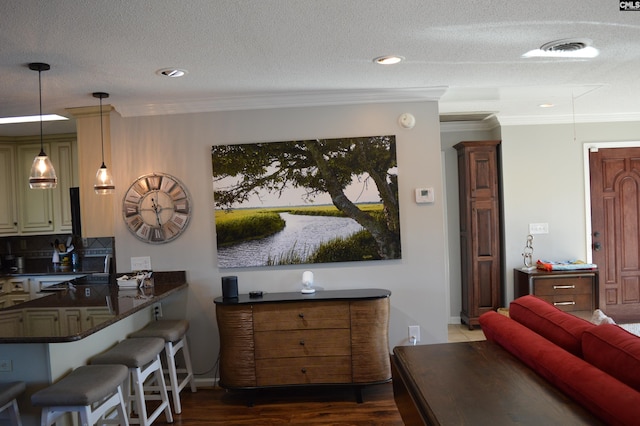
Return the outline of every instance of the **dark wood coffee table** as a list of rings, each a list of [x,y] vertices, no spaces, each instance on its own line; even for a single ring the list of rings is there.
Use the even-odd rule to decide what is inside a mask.
[[[565,395],[497,344],[487,341],[414,346],[400,346],[393,349],[392,366],[394,396],[397,406],[406,425],[517,425],[597,425],[603,423],[581,406]]]

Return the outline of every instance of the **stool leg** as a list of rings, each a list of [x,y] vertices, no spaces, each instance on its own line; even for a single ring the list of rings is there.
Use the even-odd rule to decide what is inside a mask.
[[[7,404],[9,420],[11,426],[22,426],[19,410],[16,399],[14,399],[9,403]]]
[[[164,411],[166,419],[168,423],[173,423],[173,418],[171,410],[171,405],[169,401],[167,390],[161,363],[158,356],[158,362],[159,366],[155,373],[155,377],[158,384],[160,388],[160,390],[162,401],[166,402],[165,410]]]
[[[190,352],[188,344],[187,336],[185,334],[184,339],[183,353],[185,361],[185,364],[187,372],[187,379],[189,379],[191,390],[193,392],[197,392],[192,366]]]
[[[119,402],[116,408],[118,414],[118,418],[122,421],[122,426],[129,426],[128,415],[123,394],[122,387],[118,386],[117,392],[118,394]]]
[[[181,414],[181,405],[179,392],[180,392],[175,361],[175,355],[173,343],[169,341],[170,342],[165,342],[165,353],[168,372],[169,378],[169,385],[171,392],[174,406],[174,410],[176,414]]]
[[[138,415],[139,419],[139,423],[144,426],[149,426],[147,415],[147,413],[144,395],[144,381],[140,367],[131,368],[132,374],[132,391],[134,399],[136,406],[136,411]],[[133,419],[130,419],[130,423],[134,423]],[[131,412],[131,406],[130,409]]]

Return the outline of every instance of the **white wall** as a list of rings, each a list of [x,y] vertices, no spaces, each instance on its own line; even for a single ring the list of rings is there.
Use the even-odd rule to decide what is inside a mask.
[[[535,235],[533,243],[534,251],[534,260],[541,259],[559,260],[576,259],[586,260],[588,251],[586,232],[586,212],[589,207],[585,205],[584,165],[583,144],[591,142],[600,142],[640,140],[640,123],[634,122],[580,124],[574,129],[573,124],[512,126],[502,127],[502,153],[505,229],[505,262],[507,303],[513,299],[513,268],[523,267],[522,251],[525,245],[529,223],[545,222],[549,224],[549,234]]]
[[[299,282],[303,269],[313,269],[316,285],[329,289],[364,288],[388,288],[391,292],[390,346],[407,344],[407,326],[416,324],[422,327],[422,343],[441,343],[447,341],[447,299],[448,285],[445,281],[446,254],[444,236],[443,191],[437,102],[414,102],[364,105],[224,112],[131,118],[112,117],[112,142],[113,168],[116,190],[114,201],[116,258],[119,272],[129,271],[131,256],[151,256],[153,270],[186,270],[190,287],[186,315],[191,324],[190,335],[195,371],[211,376],[219,347],[213,299],[221,295],[221,275],[238,275],[240,291],[261,290],[270,292],[299,291]],[[227,269],[221,270],[216,266],[216,253],[210,151],[212,145],[317,138],[396,134],[403,259],[391,261],[342,263],[321,265]],[[150,245],[137,241],[122,224],[121,200],[132,181],[139,176],[150,172],[164,172],[176,176],[187,186],[193,199],[194,215],[185,234],[169,244]],[[432,186],[437,191],[435,204],[417,205],[414,201],[414,188]],[[410,130],[398,127],[397,118],[403,112],[411,112],[418,123]]]

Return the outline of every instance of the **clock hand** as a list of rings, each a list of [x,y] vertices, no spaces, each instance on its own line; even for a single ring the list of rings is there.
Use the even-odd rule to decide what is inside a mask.
[[[160,211],[159,207],[156,203],[154,199],[153,198],[151,199],[152,203],[152,207],[155,213],[157,221],[158,226],[161,227],[162,225],[160,219],[159,213]]]

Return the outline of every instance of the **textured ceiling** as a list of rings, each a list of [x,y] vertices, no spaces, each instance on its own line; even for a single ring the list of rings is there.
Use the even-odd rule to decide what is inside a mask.
[[[82,1],[64,0],[3,0],[0,16],[0,117],[37,113],[37,73],[26,68],[28,62],[48,62],[52,68],[43,74],[43,111],[66,114],[65,108],[97,105],[90,93],[101,90],[112,94],[108,101],[124,116],[274,107],[403,100],[439,99],[441,113],[457,114],[494,112],[502,123],[564,122],[575,121],[608,121],[640,119],[640,12],[620,11],[618,0],[584,0],[515,2],[506,0],[453,2],[440,0],[229,0],[136,0]],[[601,53],[596,59],[523,59],[520,55],[550,41],[573,37],[590,38]],[[0,135],[39,133],[37,125],[0,125]],[[398,65],[385,67],[374,64],[371,59],[386,54],[402,55],[406,60]],[[156,70],[169,67],[185,68],[190,72],[183,78],[171,79],[157,75]],[[59,125],[45,122],[45,132],[58,132]],[[538,103],[556,103],[554,108],[539,109]]]

